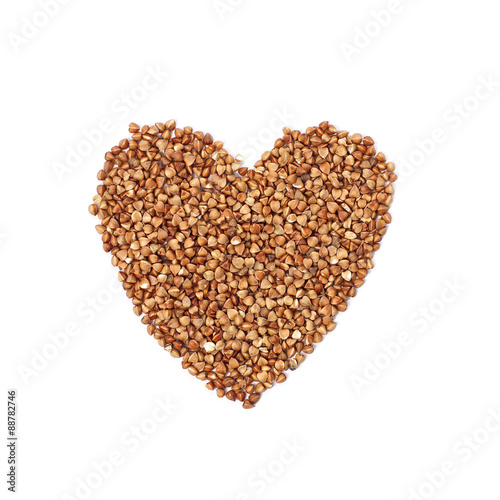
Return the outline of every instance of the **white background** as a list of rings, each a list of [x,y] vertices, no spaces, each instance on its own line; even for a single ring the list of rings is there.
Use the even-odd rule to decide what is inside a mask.
[[[387,1],[233,1],[219,12],[210,1],[73,0],[61,5],[43,27],[28,27],[29,22],[45,23],[37,0],[6,3],[1,18],[2,194],[0,198],[2,423],[5,436],[6,388],[18,388],[19,473],[17,499],[83,499],[81,481],[93,483],[88,498],[219,500],[330,498],[377,500],[419,498],[459,499],[499,499],[500,428],[487,416],[500,410],[498,220],[500,87],[498,5],[491,1]],[[209,132],[235,155],[248,149],[248,140],[255,136],[262,153],[270,147],[280,132],[271,132],[284,112],[289,127],[302,129],[328,119],[340,129],[371,135],[401,175],[392,209],[393,220],[366,284],[338,320],[338,327],[286,382],[265,394],[255,409],[246,412],[239,404],[217,398],[150,339],[122,291],[112,293],[117,275],[102,247],[87,208],[94,195],[105,152],[128,135],[128,123],[150,124],[175,118],[178,124]],[[112,453],[121,453],[122,461],[107,478],[97,477],[92,463],[106,461]],[[155,423],[157,398],[168,399],[178,407],[165,422]],[[86,155],[58,177],[54,166],[67,164],[68,148],[83,148]],[[393,342],[405,331],[412,342],[388,358],[381,345]],[[111,128],[85,150],[86,133],[98,128],[105,118]],[[142,424],[148,432],[136,451],[125,436]],[[434,475],[441,487],[424,484],[446,461],[453,463],[453,475]],[[170,74],[145,82],[149,90],[139,88],[150,70]],[[61,333],[70,324],[76,324],[80,333],[70,338]],[[295,458],[282,451],[294,442],[300,450]],[[67,344],[54,353],[54,334]],[[2,445],[1,470],[6,472],[7,449]],[[359,392],[354,383],[369,375]],[[480,79],[495,82],[487,92]],[[124,106],[124,94],[138,97]],[[419,154],[418,141],[428,152]]]

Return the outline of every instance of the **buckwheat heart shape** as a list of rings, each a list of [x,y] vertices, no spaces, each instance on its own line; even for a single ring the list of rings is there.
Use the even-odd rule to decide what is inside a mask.
[[[177,128],[174,121],[147,126],[130,125],[131,139],[125,139],[105,155],[105,164],[96,177],[101,183],[88,211],[102,220],[96,231],[102,235],[104,251],[112,253],[112,265],[119,267],[119,278],[149,334],[187,369],[221,397],[242,402],[244,408],[253,408],[264,391],[286,380],[285,371],[295,369],[334,326],[336,314],[346,310],[348,301],[363,284],[391,218],[388,210],[393,198],[394,167],[382,153],[376,153],[372,138],[337,130],[326,121],[303,132],[286,129],[271,151],[264,153],[252,170],[244,167],[209,135],[189,127]]]

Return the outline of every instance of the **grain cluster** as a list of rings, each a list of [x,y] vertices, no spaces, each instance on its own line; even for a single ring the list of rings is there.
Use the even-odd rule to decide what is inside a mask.
[[[243,403],[243,408],[252,408],[266,390],[286,380],[286,371],[295,369],[335,325],[335,316],[346,309],[348,300],[364,282],[391,218],[389,210],[393,197],[394,165],[375,150],[372,138],[340,131],[326,121],[303,132],[283,128],[284,134],[252,169],[246,168],[207,133],[195,131],[190,127],[177,128],[174,120],[149,126],[130,125],[131,138],[122,140],[106,154],[103,168],[98,173],[99,185],[89,211],[101,220],[97,227],[105,251],[111,254],[112,264],[119,268],[119,278],[149,334],[171,355],[182,360],[182,366],[220,396]]]

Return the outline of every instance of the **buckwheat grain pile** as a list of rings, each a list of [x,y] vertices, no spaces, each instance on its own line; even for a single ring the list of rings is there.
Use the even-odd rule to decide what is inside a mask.
[[[222,397],[242,402],[244,408],[253,408],[264,391],[286,380],[286,371],[295,369],[334,326],[336,314],[345,310],[349,299],[363,283],[391,219],[388,210],[393,198],[394,165],[376,152],[372,138],[340,131],[326,121],[303,132],[284,129],[284,134],[252,169],[244,168],[211,135],[169,122],[147,126],[130,125],[131,139],[125,139],[105,155],[105,162],[97,177],[101,183],[88,210],[102,221],[97,227],[105,251],[111,253],[113,265],[119,267],[119,278],[149,334],[174,357],[182,359],[182,366]]]

